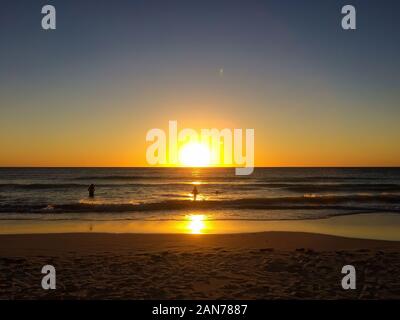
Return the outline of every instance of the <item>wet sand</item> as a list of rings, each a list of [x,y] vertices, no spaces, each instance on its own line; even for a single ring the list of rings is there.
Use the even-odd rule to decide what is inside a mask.
[[[93,233],[19,235],[0,235],[0,299],[384,299],[400,299],[400,242],[355,239],[299,232],[264,232],[262,233],[206,235],[174,234],[115,234]],[[44,291],[41,287],[41,267],[47,264],[55,265],[57,272],[57,290]],[[357,290],[343,290],[341,286],[341,268],[347,264],[353,264],[357,271]]]

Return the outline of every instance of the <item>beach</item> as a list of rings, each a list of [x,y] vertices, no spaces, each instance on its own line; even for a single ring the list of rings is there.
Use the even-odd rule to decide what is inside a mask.
[[[237,178],[232,168],[23,168],[2,168],[0,174],[0,299],[400,299],[400,206],[400,170],[396,168],[258,168],[251,177]],[[342,267],[350,264],[356,269],[356,290],[342,289]],[[41,271],[46,264],[56,268],[56,290],[43,290],[41,284],[44,275]],[[95,195],[87,197],[88,187],[95,183]],[[195,201],[191,193],[195,186],[199,193]]]
[[[205,235],[195,234],[123,234],[89,233],[0,235],[0,299],[400,299],[400,242],[375,240],[356,239],[301,232],[261,232],[253,233]],[[58,289],[45,291],[41,287],[41,267],[51,263],[56,269]],[[344,290],[341,285],[343,265],[355,265],[357,277],[357,290]]]

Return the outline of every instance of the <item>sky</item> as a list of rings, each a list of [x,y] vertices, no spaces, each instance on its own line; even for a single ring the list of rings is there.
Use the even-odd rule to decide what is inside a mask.
[[[395,0],[321,1],[315,0],[157,0],[81,0],[44,1],[24,0],[2,0],[0,4],[0,166],[146,166],[146,132],[153,128],[168,129],[168,120],[177,120],[179,128],[253,128],[255,132],[255,162],[257,166],[400,166],[400,58],[400,2]],[[46,4],[53,4],[57,11],[57,29],[52,31],[41,30],[41,7]],[[353,4],[357,11],[357,30],[344,31],[341,27],[341,7],[347,4]]]

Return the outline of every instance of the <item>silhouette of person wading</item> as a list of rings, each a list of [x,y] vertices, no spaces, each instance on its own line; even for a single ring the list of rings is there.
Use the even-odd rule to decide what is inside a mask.
[[[91,198],[95,197],[94,196],[95,191],[95,187],[94,184],[91,184],[88,189],[90,199]]]
[[[196,201],[197,196],[199,193],[196,186],[195,185],[192,192],[193,196],[193,200]]]

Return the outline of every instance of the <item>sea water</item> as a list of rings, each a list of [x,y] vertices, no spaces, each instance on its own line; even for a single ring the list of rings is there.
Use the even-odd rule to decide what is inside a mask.
[[[200,213],[205,215],[207,220],[268,220],[317,219],[340,215],[387,212],[400,213],[400,168],[256,168],[251,176],[236,176],[233,168],[0,168],[0,220],[102,220],[183,220],[188,213]],[[95,198],[88,197],[88,186],[93,183],[96,187]],[[195,184],[199,193],[195,202],[191,193]]]

